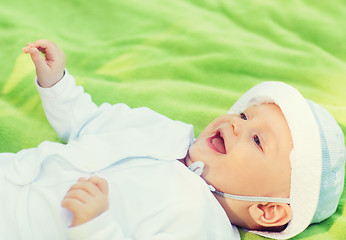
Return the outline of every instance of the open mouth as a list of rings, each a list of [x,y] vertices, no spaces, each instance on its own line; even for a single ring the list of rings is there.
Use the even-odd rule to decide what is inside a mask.
[[[222,136],[222,133],[218,130],[215,135],[209,138],[209,145],[213,150],[222,154],[225,154],[226,152],[226,150],[224,140]]]

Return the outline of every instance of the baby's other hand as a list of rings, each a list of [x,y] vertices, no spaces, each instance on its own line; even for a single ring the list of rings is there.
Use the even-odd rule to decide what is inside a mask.
[[[73,227],[84,223],[96,217],[108,209],[108,185],[106,180],[97,176],[93,176],[87,180],[84,178],[80,178],[77,183],[72,186],[65,196],[62,202],[62,206],[72,212],[74,216],[73,217],[71,227]]]
[[[33,43],[28,43],[27,46],[23,48],[23,52],[27,54],[28,52],[31,56],[32,60],[35,65],[38,82],[40,86],[45,88],[50,87],[54,85],[61,80],[64,75],[65,61],[66,61],[64,52],[54,43],[48,40],[42,39],[43,40],[38,40]],[[42,56],[40,52],[42,52],[45,57]]]

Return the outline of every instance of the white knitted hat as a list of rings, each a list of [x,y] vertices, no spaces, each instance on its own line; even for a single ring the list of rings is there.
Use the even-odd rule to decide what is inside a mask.
[[[290,204],[292,211],[292,218],[285,230],[281,232],[250,231],[262,236],[278,239],[288,239],[298,234],[308,227],[312,223],[317,223],[327,218],[335,212],[343,189],[345,170],[345,146],[343,133],[335,120],[329,112],[314,102],[307,100],[294,88],[282,82],[263,82],[253,87],[240,98],[232,107],[228,113],[239,113],[255,103],[270,102],[274,103],[279,106],[288,124],[291,133],[293,144],[293,149],[290,154],[291,168],[291,179]]]

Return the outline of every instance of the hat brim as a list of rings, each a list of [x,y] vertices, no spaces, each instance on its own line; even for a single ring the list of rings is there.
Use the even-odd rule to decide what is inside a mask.
[[[318,126],[314,116],[307,102],[298,90],[284,83],[271,81],[258,84],[245,93],[231,108],[227,113],[239,113],[255,103],[270,102],[274,103],[279,106],[288,124],[291,133],[293,144],[293,149],[290,154],[291,168],[290,206],[292,210],[292,218],[285,230],[281,232],[249,231],[259,235],[271,238],[280,239],[287,239],[297,235],[309,226],[314,215],[318,204],[320,187],[322,162],[321,145]]]

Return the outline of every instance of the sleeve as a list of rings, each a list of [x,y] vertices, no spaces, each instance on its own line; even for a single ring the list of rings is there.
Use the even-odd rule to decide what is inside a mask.
[[[36,79],[36,85],[41,98],[44,111],[49,122],[55,130],[60,138],[65,142],[67,142],[72,139],[78,138],[81,131],[88,123],[111,107],[111,105],[107,103],[103,104],[99,107],[93,102],[90,95],[84,92],[84,88],[81,86],[76,86],[75,80],[65,68],[65,76],[56,84],[50,88],[41,88]]]
[[[71,227],[67,229],[67,235],[68,239],[73,240],[81,240],[79,239],[88,240],[106,239],[113,240],[131,240],[125,237],[122,230],[117,222],[113,219],[110,213],[107,211],[97,217],[81,225],[75,227]]]

